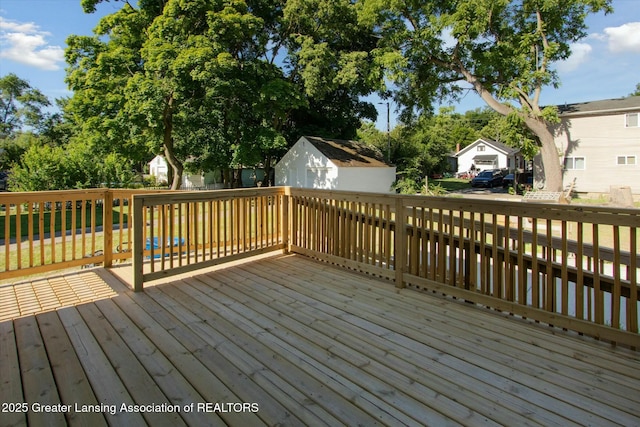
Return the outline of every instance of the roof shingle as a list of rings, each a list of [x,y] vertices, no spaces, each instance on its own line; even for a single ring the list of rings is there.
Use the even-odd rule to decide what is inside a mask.
[[[324,155],[339,167],[386,167],[390,166],[385,160],[383,155],[375,148],[358,141],[333,139],[327,139],[316,137],[305,136],[304,138],[312,144]]]

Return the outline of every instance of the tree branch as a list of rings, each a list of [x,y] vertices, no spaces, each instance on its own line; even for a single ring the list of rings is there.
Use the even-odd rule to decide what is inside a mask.
[[[464,67],[462,63],[458,61],[458,70],[464,77],[466,81],[472,85],[474,89],[478,94],[487,104],[490,107],[500,114],[507,115],[514,111],[513,108],[500,102],[487,90],[479,79]]]
[[[546,54],[550,47],[549,43],[544,30],[544,23],[540,9],[536,9],[537,30],[540,35],[542,42],[543,47],[543,51],[542,60],[540,66],[535,70],[542,73],[546,72],[548,63],[548,58]],[[542,87],[538,82],[534,90],[533,105],[532,107],[535,108],[535,112],[539,114],[539,101]],[[537,47],[535,48],[536,60],[536,64],[537,66],[538,51]]]
[[[486,89],[484,85],[474,74],[470,72],[458,58],[454,58],[451,62],[442,60],[433,56],[429,59],[441,67],[447,68],[458,73],[470,84],[477,93],[487,104],[490,107],[500,114],[505,116],[514,111],[513,108],[500,102]]]

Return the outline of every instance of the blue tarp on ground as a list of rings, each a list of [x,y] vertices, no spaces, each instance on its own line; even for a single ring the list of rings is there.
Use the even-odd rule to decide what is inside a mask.
[[[177,247],[184,244],[185,240],[181,238],[175,237],[173,240],[173,245],[171,245],[170,239],[167,239],[166,246],[164,247],[171,247],[169,246]],[[161,249],[159,245],[159,238],[154,236],[153,241],[153,246],[154,252],[157,251],[159,252]],[[151,250],[151,239],[147,238],[146,241],[146,250],[149,251]],[[159,258],[163,255],[160,253],[154,253],[154,258]],[[164,256],[171,256],[171,251],[168,251]],[[146,257],[150,259],[150,256]]]

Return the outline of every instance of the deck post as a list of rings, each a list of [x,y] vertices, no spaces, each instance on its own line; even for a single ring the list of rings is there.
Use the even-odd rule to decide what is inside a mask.
[[[282,198],[283,202],[281,215],[280,219],[282,223],[281,227],[282,233],[283,253],[287,255],[290,251],[290,244],[291,240],[290,233],[291,228],[289,222],[289,207],[290,205],[289,200],[291,196],[290,187],[285,187],[283,196]]]
[[[144,250],[143,233],[144,222],[143,213],[143,196],[139,195],[133,195],[133,215],[132,222],[133,234],[132,257],[133,279],[133,287],[135,292],[139,292],[143,290],[143,263],[144,259],[143,254]]]
[[[104,268],[111,268],[113,260],[113,193],[108,187],[105,191],[103,205],[103,246]]]
[[[395,213],[394,251],[395,284],[396,288],[405,288],[404,279],[405,260],[407,236],[406,223],[404,212],[403,198],[400,196],[396,196]]]

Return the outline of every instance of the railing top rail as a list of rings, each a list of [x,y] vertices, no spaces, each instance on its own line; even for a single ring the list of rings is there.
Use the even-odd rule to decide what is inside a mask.
[[[448,210],[501,215],[549,220],[561,220],[608,225],[633,226],[640,227],[640,209],[630,209],[582,205],[551,205],[547,203],[523,203],[519,201],[466,199],[442,197],[414,196],[405,197],[403,199],[403,205],[430,208],[448,209]]]
[[[236,197],[250,197],[285,194],[284,187],[267,187],[265,188],[233,189],[202,191],[173,191],[154,194],[148,193],[134,195],[134,199],[138,200],[142,200],[142,206],[153,206],[168,203],[181,203],[199,201],[220,200],[224,200]]]
[[[319,190],[295,188],[287,188],[288,193],[294,196],[323,198],[344,201],[348,201],[395,204],[397,199],[402,199],[402,205],[406,207],[431,208],[457,211],[525,217],[542,219],[575,221],[589,223],[640,227],[640,209],[607,207],[586,205],[551,205],[547,203],[523,203],[519,201],[503,200],[487,200],[475,198],[442,197],[434,196],[362,193],[334,190]]]
[[[302,188],[286,187],[286,194],[294,196],[330,199],[341,201],[349,201],[369,203],[395,204],[396,200],[399,196],[395,194],[358,192],[334,190],[322,190]]]
[[[0,203],[19,203],[27,201],[41,201],[64,200],[88,198],[100,198],[105,194],[105,189],[82,189],[80,190],[60,190],[46,191],[24,192],[4,192],[0,193]]]
[[[8,203],[12,204],[43,201],[43,202],[60,201],[80,200],[91,199],[103,199],[108,192],[118,197],[128,196],[134,194],[146,194],[165,193],[172,190],[127,189],[91,188],[93,189],[63,190],[40,191],[30,192],[4,192],[0,193],[0,204]]]
[[[407,203],[427,204],[458,205],[464,208],[471,206],[475,208],[479,206],[494,207],[506,206],[513,207],[517,207],[522,210],[529,210],[533,209],[551,212],[565,212],[604,213],[620,215],[640,215],[640,209],[636,208],[625,208],[576,204],[565,205],[561,204],[537,203],[528,202],[525,204],[518,200],[470,198],[414,195],[396,195],[396,197],[402,197]]]

